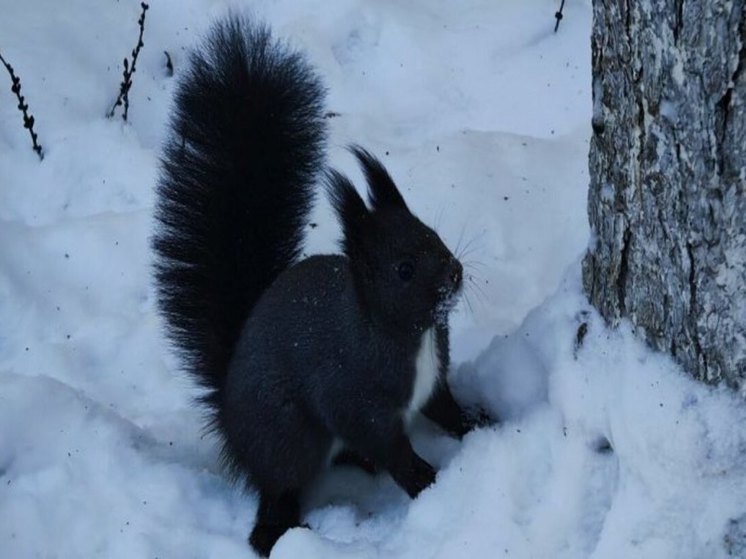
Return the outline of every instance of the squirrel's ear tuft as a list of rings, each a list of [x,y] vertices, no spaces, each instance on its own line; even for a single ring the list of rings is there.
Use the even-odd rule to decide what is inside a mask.
[[[342,250],[351,260],[360,250],[370,213],[363,200],[347,177],[334,169],[328,169],[325,176],[326,188],[331,202],[343,231]]]
[[[387,207],[395,207],[403,209],[408,209],[405,202],[394,182],[382,163],[370,153],[358,145],[353,145],[348,148],[357,158],[365,175],[368,185],[368,194],[371,205],[375,210]]]

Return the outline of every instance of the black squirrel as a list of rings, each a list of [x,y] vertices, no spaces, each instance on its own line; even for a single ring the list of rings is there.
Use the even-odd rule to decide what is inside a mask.
[[[304,56],[272,38],[270,30],[235,15],[216,23],[199,49],[192,53],[178,88],[157,191],[155,249],[157,294],[170,339],[181,353],[185,367],[207,390],[203,400],[211,412],[211,425],[222,437],[222,457],[231,472],[259,492],[259,511],[249,542],[259,554],[266,555],[285,530],[301,524],[299,499],[340,446],[346,457],[365,467],[385,470],[413,498],[436,479],[434,468],[414,452],[406,432],[411,418],[418,410],[456,437],[465,434],[475,423],[456,403],[445,380],[449,364],[448,315],[462,287],[462,266],[435,233],[412,214],[384,166],[362,147],[351,147],[368,181],[369,208],[346,176],[325,167],[325,87]],[[317,255],[298,261],[317,185],[322,179],[343,230],[342,255]]]

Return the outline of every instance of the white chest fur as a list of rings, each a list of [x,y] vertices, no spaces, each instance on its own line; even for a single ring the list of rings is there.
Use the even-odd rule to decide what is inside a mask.
[[[438,380],[440,366],[440,362],[436,340],[436,335],[435,328],[431,328],[423,333],[415,362],[415,375],[413,385],[412,396],[405,412],[405,418],[408,423],[427,401],[431,395]]]

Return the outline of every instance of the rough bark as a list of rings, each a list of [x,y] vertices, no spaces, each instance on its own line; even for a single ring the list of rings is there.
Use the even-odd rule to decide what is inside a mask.
[[[590,157],[589,216],[593,237],[583,264],[584,286],[592,302],[612,325],[624,317],[631,319],[637,333],[659,350],[669,352],[695,377],[710,383],[725,383],[746,394],[746,164],[746,0],[595,0],[592,45],[594,115]]]

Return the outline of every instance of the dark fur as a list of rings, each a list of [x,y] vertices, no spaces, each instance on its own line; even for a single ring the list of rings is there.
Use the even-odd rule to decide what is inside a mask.
[[[327,188],[343,229],[343,255],[313,256],[297,263],[317,175],[322,168],[326,132],[323,117],[324,88],[303,57],[272,40],[267,31],[234,17],[216,26],[204,45],[191,57],[189,70],[180,83],[158,190],[157,216],[160,223],[154,242],[160,302],[170,337],[183,354],[186,370],[208,389],[206,400],[224,444],[223,455],[231,470],[260,492],[260,507],[250,543],[265,555],[286,529],[300,524],[299,498],[327,463],[334,438],[345,442],[347,456],[372,470],[384,469],[413,497],[434,481],[435,470],[411,449],[404,413],[412,397],[416,357],[425,331],[435,328],[440,365],[439,381],[422,411],[454,435],[463,435],[471,426],[451,395],[444,377],[448,366],[447,314],[461,286],[461,266],[435,233],[411,214],[389,174],[373,156],[357,146],[351,149],[361,164],[368,183],[370,210],[347,178],[333,170],[326,173]]]

